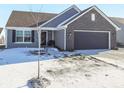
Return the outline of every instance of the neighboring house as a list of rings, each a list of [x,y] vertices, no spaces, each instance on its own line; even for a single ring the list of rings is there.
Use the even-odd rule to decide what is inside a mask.
[[[3,28],[0,28],[0,44],[4,44],[4,36],[2,34]]]
[[[17,11],[13,11],[6,25],[6,48],[21,47],[38,47],[39,44],[43,45],[47,45],[48,40],[54,40],[55,42],[55,46],[63,50],[70,50],[89,49],[116,49],[117,45],[116,38],[116,32],[120,30],[120,29],[117,24],[116,24],[99,9],[95,6],[92,6],[82,11],[81,11],[77,6],[73,5],[72,6],[68,8],[62,12],[58,14],[46,13],[26,12]],[[38,27],[37,29],[36,24],[33,20],[33,18],[31,14],[38,15],[39,17],[39,22]],[[41,32],[40,34],[36,31],[38,28]],[[40,35],[40,40],[38,39],[38,35]]]
[[[120,45],[124,46],[124,18],[112,17],[111,16],[111,20],[117,24],[121,29],[120,31],[117,31],[117,41],[118,45]]]
[[[0,36],[3,30],[3,28],[0,28]]]

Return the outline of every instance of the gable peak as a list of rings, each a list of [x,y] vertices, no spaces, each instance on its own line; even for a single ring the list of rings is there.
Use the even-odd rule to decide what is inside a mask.
[[[72,5],[67,9],[69,9],[73,8],[79,12],[81,12],[81,10],[74,4]]]

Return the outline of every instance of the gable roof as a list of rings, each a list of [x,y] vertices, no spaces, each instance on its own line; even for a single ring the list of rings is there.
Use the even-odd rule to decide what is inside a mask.
[[[124,18],[122,22],[122,18],[107,17],[100,9],[95,6],[92,6],[82,11],[75,5],[72,5],[72,6],[68,8],[62,12],[58,14],[52,13],[43,13],[35,12],[19,11],[13,11],[10,16],[6,25],[6,27],[36,27],[36,23],[33,17],[37,17],[37,16],[39,17],[39,21],[38,25],[41,26],[45,27],[44,25],[55,19],[70,9],[74,8],[77,12],[78,10],[78,13],[76,13],[72,16],[66,19],[65,19],[58,24],[55,25],[55,27],[67,26],[69,24],[78,18],[86,13],[92,9],[96,9],[106,20],[112,24],[115,28],[120,29],[119,27],[123,26],[122,25],[123,22],[124,24]]]
[[[4,28],[0,28],[0,35],[1,33],[3,29]]]
[[[116,28],[116,30],[120,30],[120,27],[116,24],[108,17],[97,7],[96,6],[92,6],[88,8],[83,11],[78,15],[74,18],[62,25],[66,25],[66,26],[70,24],[74,21],[82,16],[91,10],[94,9],[100,14],[102,15],[100,16],[102,16],[112,25],[114,25],[112,26]]]
[[[37,22],[36,22],[34,18],[35,18],[39,17],[39,25],[40,25],[49,20],[58,14],[50,13],[45,13],[33,12],[19,11],[12,11],[11,15],[10,16],[6,25],[6,27],[35,27]]]
[[[120,25],[118,24],[123,24],[124,26],[124,18],[116,17],[108,17],[117,24]]]
[[[59,26],[65,25],[70,22],[70,21],[74,19],[86,11],[88,10],[93,6],[90,7],[86,9],[85,9],[75,16],[61,25]]]
[[[41,25],[43,27],[56,27],[65,21],[71,18],[72,18],[77,14],[81,12],[81,10],[75,5],[73,5],[71,6],[60,13],[59,14],[48,21]]]
[[[120,30],[124,30],[124,18],[116,17],[108,17],[122,29]]]

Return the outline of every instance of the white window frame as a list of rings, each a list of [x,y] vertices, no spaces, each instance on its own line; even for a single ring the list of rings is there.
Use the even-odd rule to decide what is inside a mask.
[[[91,13],[91,21],[95,22],[94,21],[96,20],[96,16],[95,13]]]
[[[30,42],[27,43],[33,42],[32,41],[32,35],[31,31],[26,30],[26,31],[24,31],[23,32],[24,36],[23,37],[23,42],[25,42],[25,32],[28,31],[29,32],[31,33],[30,39],[31,37]]]
[[[15,43],[32,43],[32,39],[30,42],[25,42],[24,40],[25,36],[24,32],[25,34],[25,31],[30,31],[31,33],[31,30],[16,30],[16,33],[18,31],[22,31],[23,35],[22,38],[23,36],[23,41],[21,42],[17,42],[16,38],[17,39],[16,34],[15,37]]]

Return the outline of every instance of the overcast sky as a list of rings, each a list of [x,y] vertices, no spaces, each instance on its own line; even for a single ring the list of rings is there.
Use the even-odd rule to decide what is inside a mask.
[[[58,13],[62,11],[70,6],[72,5],[66,4],[46,4],[40,5],[42,4],[36,5],[37,4],[31,5],[25,4],[21,5],[23,4],[8,4],[10,5],[4,4],[0,4],[0,27],[4,27],[5,26],[8,19],[10,15],[13,10],[28,11],[30,11],[32,9],[33,11],[48,12]],[[124,4],[117,5],[115,4],[116,5],[110,4],[112,5],[108,4],[104,5],[106,4],[100,4],[95,6],[98,6],[106,15],[114,17],[123,17],[124,19]],[[76,5],[82,10],[87,8],[91,6],[93,5],[87,4],[82,4],[78,5],[80,4]]]

